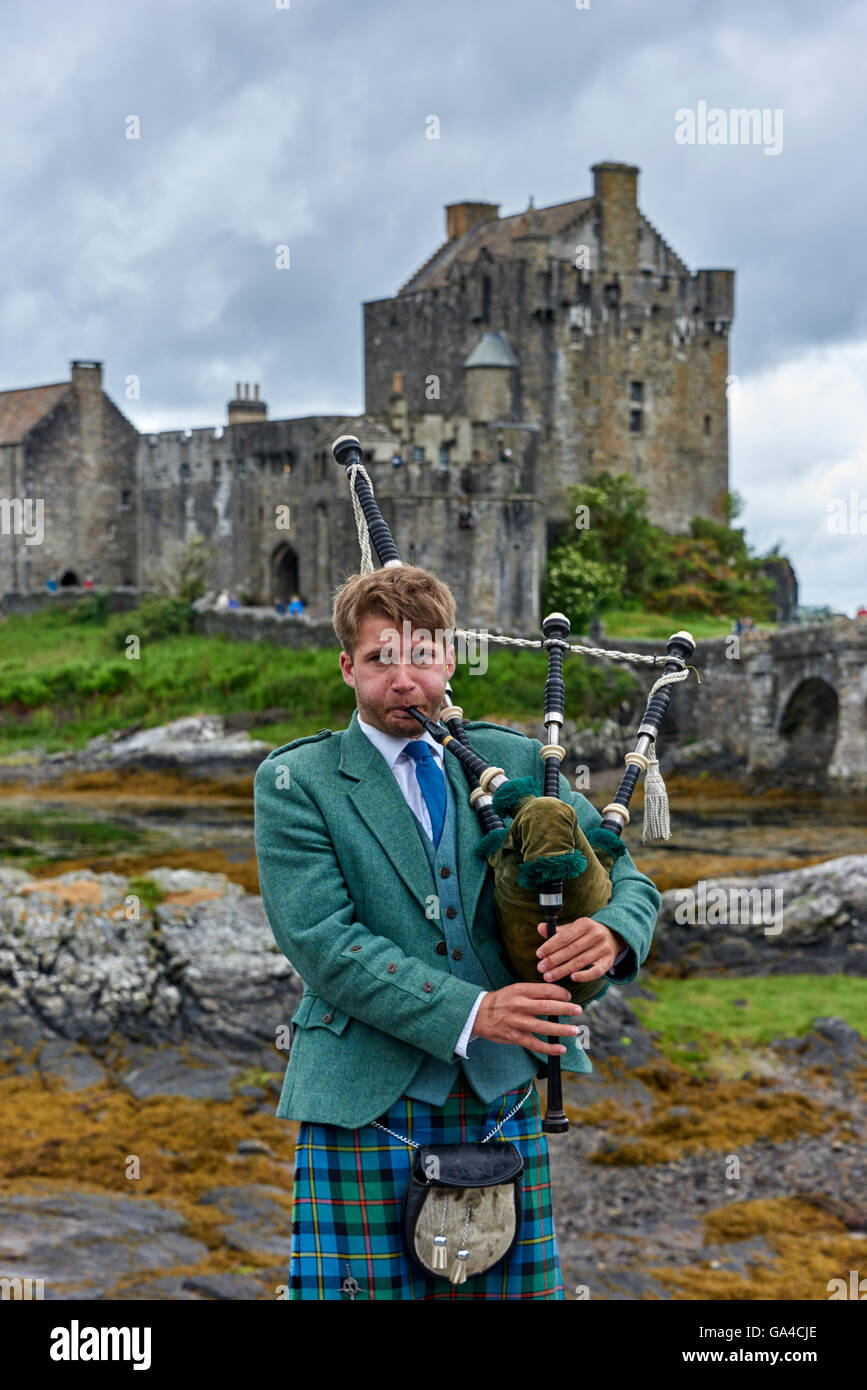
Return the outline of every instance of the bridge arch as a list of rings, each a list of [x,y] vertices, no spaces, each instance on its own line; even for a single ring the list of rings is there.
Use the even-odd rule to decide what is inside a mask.
[[[837,691],[829,681],[817,676],[810,676],[801,680],[790,692],[782,707],[777,731],[785,746],[785,764],[787,772],[821,774],[827,772],[832,760],[839,733],[839,697]]]

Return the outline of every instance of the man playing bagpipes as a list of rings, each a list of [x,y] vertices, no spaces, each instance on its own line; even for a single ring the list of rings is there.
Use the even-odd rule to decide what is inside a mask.
[[[332,614],[344,680],[356,691],[356,708],[347,729],[300,739],[270,753],[255,779],[256,843],[262,896],[276,942],[304,981],[304,994],[292,1020],[291,1052],[277,1114],[301,1122],[297,1142],[289,1298],[294,1299],[560,1299],[564,1298],[553,1220],[547,1149],[533,1080],[548,1056],[558,1054],[563,1069],[588,1073],[593,1067],[576,1037],[581,1007],[570,1002],[569,985],[576,980],[634,980],[649,950],[661,898],[624,849],[611,863],[611,899],[594,917],[561,923],[550,942],[538,937],[543,959],[537,983],[516,982],[498,930],[491,868],[474,853],[481,836],[462,770],[406,710],[410,705],[437,721],[454,667],[455,603],[449,588],[421,568],[400,565],[350,577],[336,592]],[[514,1241],[504,1257],[473,1276],[474,1239],[490,1235],[469,1199],[462,1231],[451,1235],[436,1205],[428,1237],[432,1255],[423,1268],[410,1254],[404,1203],[415,1154],[436,1174],[437,1156],[484,1141],[493,1160],[507,1141],[523,1158]],[[513,778],[542,778],[541,743],[502,725],[469,722],[473,750]],[[600,826],[600,814],[560,776],[560,798],[574,807],[583,832]],[[460,1203],[474,1187],[469,1180],[450,1192]]]

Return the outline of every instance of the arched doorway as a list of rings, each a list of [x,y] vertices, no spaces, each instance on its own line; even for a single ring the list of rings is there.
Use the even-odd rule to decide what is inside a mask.
[[[271,559],[271,588],[272,598],[284,602],[289,602],[294,594],[298,593],[298,557],[293,547],[283,542],[274,549]]]
[[[62,575],[59,582],[61,587],[80,587],[80,582],[78,577],[74,571],[70,570],[66,570]]]
[[[819,677],[810,677],[801,682],[791,694],[783,711],[779,726],[779,735],[787,741],[788,747],[785,757],[785,771],[800,776],[806,774],[819,775],[826,774],[831,761],[838,734],[839,702],[837,693],[829,683]]]

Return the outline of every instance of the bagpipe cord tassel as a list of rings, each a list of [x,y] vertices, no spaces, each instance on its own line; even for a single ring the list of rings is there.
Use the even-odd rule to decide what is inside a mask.
[[[670,836],[670,818],[668,797],[664,781],[660,772],[656,752],[655,741],[651,741],[648,751],[649,762],[644,781],[644,807],[642,844],[654,840],[668,840]]]
[[[450,1282],[454,1285],[460,1284],[466,1280],[466,1268],[470,1253],[466,1245],[471,1213],[472,1203],[468,1201],[466,1207],[466,1216],[463,1233],[461,1247],[457,1252],[450,1276]]]
[[[443,1211],[440,1232],[433,1239],[433,1245],[432,1268],[444,1271],[447,1267],[447,1240],[445,1234],[448,1204],[448,1200],[446,1196],[443,1201]]]

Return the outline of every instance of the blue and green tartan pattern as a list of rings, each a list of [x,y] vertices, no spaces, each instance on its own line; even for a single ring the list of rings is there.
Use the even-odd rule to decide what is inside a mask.
[[[355,1131],[322,1123],[301,1122],[297,1139],[289,1300],[395,1300],[564,1299],[564,1293],[554,1228],[548,1155],[535,1086],[524,1104],[489,1141],[513,1140],[524,1158],[522,1225],[519,1239],[508,1256],[489,1269],[457,1286],[426,1275],[413,1264],[406,1249],[401,1226],[402,1200],[409,1179],[413,1148],[370,1124]],[[482,1141],[527,1091],[526,1084],[488,1104],[477,1097],[461,1074],[443,1107],[403,1096],[379,1118],[379,1123],[420,1145]]]

